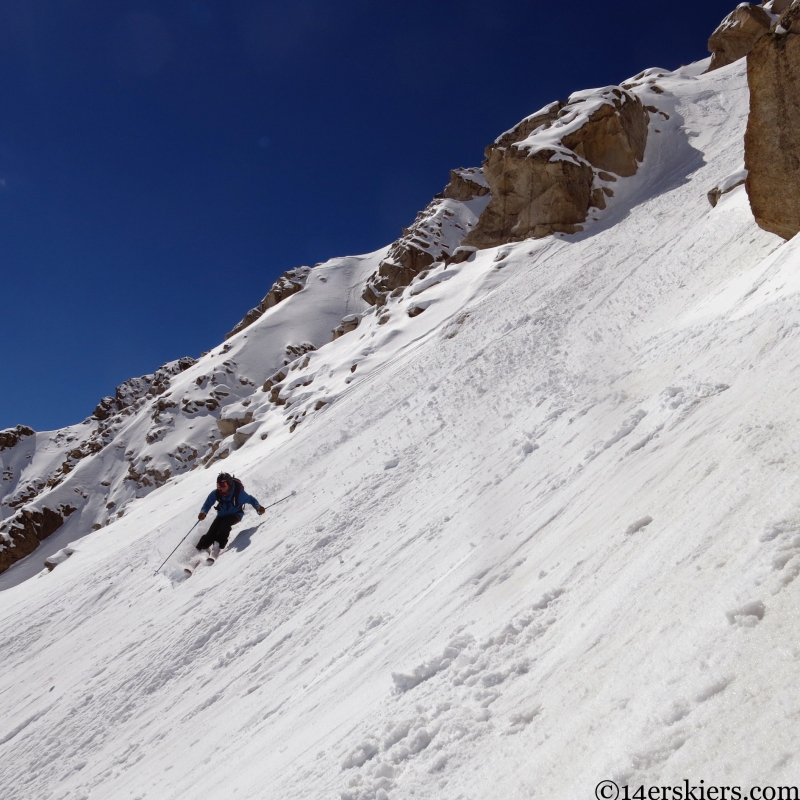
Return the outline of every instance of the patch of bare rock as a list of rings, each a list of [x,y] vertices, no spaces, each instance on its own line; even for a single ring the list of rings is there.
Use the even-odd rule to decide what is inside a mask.
[[[27,437],[35,434],[35,430],[23,425],[17,425],[16,427],[0,431],[0,451],[14,447],[23,439]]]
[[[490,189],[480,168],[451,170],[449,184],[424,210],[419,213],[411,227],[403,230],[403,236],[394,243],[374,274],[368,279],[362,295],[363,299],[371,305],[383,306],[390,293],[403,290],[421,272],[433,264],[450,256],[470,229],[475,225],[478,215],[486,203]],[[334,338],[348,331],[338,329],[334,333]]]
[[[772,17],[763,7],[748,3],[740,3],[720,24],[710,37],[708,43],[708,50],[713,54],[708,72],[732,63],[748,55],[758,40],[768,32],[772,23]]]
[[[332,340],[335,340],[346,334],[355,330],[358,326],[360,322],[360,317],[354,313],[343,317],[341,324],[332,330]]]
[[[716,207],[721,197],[742,185],[746,182],[747,173],[744,168],[733,173],[722,180],[707,193],[708,200],[712,207]]]
[[[522,121],[487,148],[484,173],[491,190],[491,200],[474,229],[463,239],[462,246],[482,249],[533,237],[540,238],[557,232],[572,233],[579,231],[591,208],[605,208],[606,194],[601,187],[602,171],[610,180],[635,174],[643,158],[647,140],[649,116],[638,97],[621,87],[607,87],[572,95],[567,103],[555,102]]]
[[[745,137],[745,166],[748,171],[746,185],[752,211],[759,226],[786,239],[791,238],[800,231],[800,104],[796,101],[800,94],[800,3],[794,3],[782,13],[773,30],[760,38],[748,55],[747,70],[750,99],[750,110]]]
[[[1,503],[15,513],[0,524],[0,573],[35,550],[41,541],[55,533],[89,496],[79,485],[75,487],[75,503],[62,501],[65,493],[55,496],[50,492],[69,480],[80,463],[105,449],[114,439],[126,419],[149,404],[152,408],[153,427],[147,435],[147,444],[159,440],[164,432],[161,423],[161,414],[176,408],[177,403],[168,396],[172,378],[197,363],[193,358],[185,357],[166,364],[151,374],[130,379],[117,387],[114,395],[103,398],[83,425],[55,432],[49,439],[49,445],[64,454],[58,459],[54,459],[49,470],[38,475],[35,480],[20,481],[19,485],[11,487]],[[138,467],[131,461],[127,478],[142,487],[157,487],[168,480],[172,472],[170,468],[160,470],[154,466]],[[30,428],[20,425],[0,432],[0,452],[19,446],[26,447],[25,441],[36,433]],[[191,446],[180,444],[174,454],[179,460],[183,453],[189,469],[197,454]],[[109,483],[103,482],[92,490],[94,495],[108,495]],[[9,468],[3,478],[13,481],[15,472]],[[102,526],[94,523],[93,530]]]
[[[169,387],[171,377],[184,371],[196,363],[195,359],[188,357],[184,357],[175,361],[169,362],[151,374],[130,379],[117,387],[114,396],[103,397],[93,413],[94,418],[101,421],[105,421],[110,417],[132,407],[142,398],[153,397],[163,394]]]
[[[38,546],[40,542],[51,535],[63,525],[65,519],[77,509],[68,505],[59,505],[56,511],[46,507],[40,509],[28,508],[22,510],[1,525],[0,530],[4,546],[0,550],[0,574],[17,561],[33,552]]]
[[[276,281],[258,306],[250,310],[240,322],[225,336],[226,340],[248,327],[263,315],[266,311],[292,295],[302,290],[305,286],[311,267],[302,266],[287,271]]]

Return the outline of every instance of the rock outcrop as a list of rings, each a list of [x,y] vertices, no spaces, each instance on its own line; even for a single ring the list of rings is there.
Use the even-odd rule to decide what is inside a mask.
[[[487,148],[484,172],[493,197],[475,227],[463,240],[462,245],[481,249],[532,237],[540,238],[556,232],[573,233],[580,230],[592,207],[605,208],[605,194],[596,181],[601,170],[613,181],[615,175],[624,177],[635,174],[644,155],[647,138],[649,116],[638,97],[620,87],[608,87],[599,90],[574,94],[567,103],[554,103],[525,119]]]
[[[466,202],[474,198],[486,195],[490,191],[480,168],[463,168],[450,171],[450,181],[441,194],[440,197]]]
[[[108,396],[103,398],[93,412],[93,418],[102,421],[106,420],[111,416],[130,408],[143,398],[150,398],[163,394],[170,387],[170,379],[175,375],[184,371],[195,364],[196,360],[190,357],[184,357],[175,361],[169,362],[158,369],[155,373],[130,379],[117,387],[114,396]]]
[[[708,50],[713,54],[708,72],[732,63],[748,54],[759,39],[769,31],[772,21],[770,14],[763,8],[755,4],[742,3],[724,19],[708,40]]]
[[[482,249],[513,241],[520,241],[530,237],[540,238],[556,232],[575,233],[586,218],[590,204],[594,173],[590,166],[578,159],[552,159],[558,154],[553,150],[544,150],[530,154],[516,148],[509,148],[487,165],[487,173],[491,174],[494,191],[494,199],[465,243]]]
[[[151,374],[130,379],[117,387],[114,395],[102,399],[91,416],[77,425],[35,436],[32,429],[22,426],[0,432],[0,460],[2,464],[2,513],[11,515],[0,521],[0,573],[35,550],[41,542],[60,529],[74,512],[89,505],[94,507],[90,515],[76,514],[69,522],[95,531],[123,512],[121,508],[112,513],[111,509],[136,495],[162,485],[173,476],[196,467],[200,456],[213,444],[204,436],[197,442],[178,441],[168,450],[160,444],[173,428],[175,414],[207,414],[219,407],[223,394],[235,398],[234,391],[215,382],[234,373],[229,361],[221,363],[207,381],[212,396],[200,410],[186,405],[187,397],[171,397],[177,377],[197,363],[193,358],[186,357],[166,364]],[[115,452],[126,470],[112,488],[110,480],[95,483],[90,492],[81,478],[69,483],[85,464],[106,450],[116,440]],[[134,447],[129,437],[123,454],[118,437],[124,430],[130,438],[130,424],[136,416],[140,419],[138,439]],[[98,512],[113,490],[116,499]],[[244,388],[245,376],[237,376],[239,386]],[[192,388],[202,395],[203,389],[193,383]]]
[[[403,230],[403,236],[393,243],[386,257],[380,262],[378,270],[368,280],[362,295],[363,299],[371,305],[383,306],[390,292],[400,291],[411,283],[415,276],[435,263],[449,257],[476,223],[479,215],[489,201],[489,186],[480,168],[451,170],[449,184],[416,218],[410,228]]]
[[[752,211],[759,226],[786,239],[791,238],[800,231],[800,104],[796,101],[800,94],[800,4],[795,4],[782,14],[774,31],[760,38],[748,56],[747,68],[750,97],[750,110],[745,137],[745,166],[748,171],[746,186]]]
[[[263,315],[266,311],[292,295],[302,290],[305,286],[311,267],[302,266],[287,271],[276,281],[258,306],[250,310],[240,322],[225,336],[226,340],[248,327]]]
[[[774,14],[780,15],[791,6],[793,0],[772,0],[763,4],[765,9]]]
[[[35,430],[23,425],[17,425],[16,427],[0,431],[0,451],[9,449],[15,446],[23,439],[35,434]]]
[[[559,114],[566,104],[562,101],[554,101],[540,110],[528,116],[500,136],[485,149],[485,158],[488,160],[492,151],[499,148],[505,148],[517,142],[523,141],[533,132],[543,126],[548,127],[558,119]]]
[[[217,421],[217,425],[223,437],[227,437],[233,434],[240,428],[252,422],[253,418],[253,413],[242,408],[232,408],[228,413],[224,413]]]
[[[342,320],[341,324],[332,330],[332,341],[346,334],[355,330],[358,326],[360,322],[360,316],[353,314],[345,316]]]
[[[708,191],[707,196],[712,207],[716,207],[721,197],[739,186],[743,185],[746,181],[747,173],[746,169],[741,169],[726,177],[710,190]]]
[[[61,505],[55,510],[46,507],[39,509],[24,509],[0,526],[0,539],[4,546],[0,550],[0,574],[17,561],[33,552],[38,546],[40,542],[51,535],[62,526],[66,518],[77,509],[68,505]]]

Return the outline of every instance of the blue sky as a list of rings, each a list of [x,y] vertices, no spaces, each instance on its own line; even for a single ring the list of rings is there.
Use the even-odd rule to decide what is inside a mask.
[[[123,379],[150,372],[166,361],[210,349],[265,294],[276,277],[290,267],[375,249],[393,240],[446,182],[450,167],[480,165],[484,146],[523,116],[574,91],[620,81],[649,66],[673,68],[705,56],[707,37],[736,2],[671,0],[546,3],[533,0],[367,2],[361,0],[169,0],[0,0],[0,321],[4,338],[0,354],[0,429],[22,423],[44,431],[80,421]]]

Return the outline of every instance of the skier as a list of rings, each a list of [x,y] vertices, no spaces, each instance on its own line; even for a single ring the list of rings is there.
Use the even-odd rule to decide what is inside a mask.
[[[244,505],[248,503],[254,507],[259,515],[264,515],[265,508],[253,497],[244,491],[242,482],[224,471],[217,478],[217,488],[209,494],[198,516],[199,521],[204,520],[211,506],[216,502],[217,515],[206,534],[202,536],[196,546],[197,551],[208,550],[210,560],[214,560],[218,557],[220,550],[226,546],[232,526],[240,522],[244,515]]]

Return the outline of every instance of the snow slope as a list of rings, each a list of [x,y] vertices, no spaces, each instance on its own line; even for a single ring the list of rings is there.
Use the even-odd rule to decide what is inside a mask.
[[[252,395],[258,432],[224,462],[264,504],[298,491],[262,518],[248,514],[235,541],[215,565],[184,581],[179,564],[192,550],[188,541],[159,576],[152,573],[193,523],[214,471],[192,470],[131,504],[126,515],[81,541],[63,565],[0,594],[0,781],[6,798],[461,798],[590,798],[598,781],[671,785],[686,778],[724,785],[799,785],[800,650],[796,643],[800,564],[800,504],[797,498],[800,247],[757,229],[742,186],[724,195],[712,210],[705,193],[740,168],[748,98],[743,62],[703,75],[704,62],[674,72],[654,71],[627,85],[664,113],[652,115],[646,159],[636,176],[616,183],[614,201],[579,233],[485,250],[460,265],[434,267],[381,309],[368,309],[357,329],[301,359],[275,395],[283,404]],[[256,344],[267,315],[232,341],[239,363]],[[212,365],[234,356],[220,347],[207,357]]]
[[[343,316],[367,308],[360,296],[363,284],[385,254],[386,248],[365,256],[331,259],[312,270],[302,291],[274,307],[244,331],[194,362],[167,364],[153,375],[130,380],[117,389],[117,402],[110,398],[99,406],[107,416],[97,421],[96,414],[79,424],[58,431],[39,433],[0,453],[3,474],[0,518],[8,526],[26,509],[71,507],[62,527],[28,557],[0,575],[0,589],[11,587],[41,571],[44,560],[78,537],[114,521],[126,513],[130,504],[170,480],[200,466],[214,447],[216,458],[228,451],[216,420],[230,414],[262,386],[266,377],[307,349],[324,345]],[[10,534],[0,524],[0,543]]]

